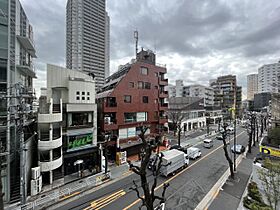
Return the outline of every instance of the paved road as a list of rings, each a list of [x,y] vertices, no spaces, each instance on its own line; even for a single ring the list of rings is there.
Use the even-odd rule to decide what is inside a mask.
[[[205,128],[201,129],[199,129],[194,132],[186,132],[187,136],[184,136],[184,134],[181,135],[181,143],[188,143],[193,145],[197,143],[198,143],[198,139],[195,139],[198,137],[206,134],[207,133],[207,129]],[[178,144],[178,137],[173,135],[172,136],[172,132],[166,137],[169,139],[170,143],[170,145],[173,145]],[[212,132],[217,129],[217,126],[215,125],[211,125],[209,129],[209,132]]]
[[[196,146],[201,149],[202,157],[195,161],[191,161],[190,166],[174,176],[166,178],[159,176],[157,193],[161,193],[162,189],[162,182],[167,181],[171,184],[166,193],[167,203],[166,209],[194,209],[206,194],[226,170],[228,167],[222,147],[222,141],[215,140],[213,148],[207,149],[200,145]],[[139,177],[133,174],[99,190],[89,195],[83,197],[76,201],[59,208],[60,209],[109,209],[137,209],[141,202],[137,202],[137,197],[135,192],[130,189],[133,180],[137,180],[139,184]],[[246,132],[241,129],[237,129],[237,142],[245,146],[246,146],[248,139]],[[152,182],[152,177],[149,173],[149,181]]]

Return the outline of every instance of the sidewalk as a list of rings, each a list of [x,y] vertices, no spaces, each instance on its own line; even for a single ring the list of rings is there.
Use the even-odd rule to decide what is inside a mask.
[[[208,210],[214,210],[221,209],[234,210],[238,209],[239,210],[243,210],[242,199],[248,183],[250,179],[252,170],[252,164],[254,159],[259,152],[259,149],[257,145],[253,147],[252,148],[252,153],[247,153],[246,158],[244,158],[237,168],[237,173],[235,174],[236,180],[233,181],[228,179],[221,189],[216,197],[212,202],[209,207]]]
[[[127,177],[123,174],[129,170],[128,164],[124,164],[120,166],[113,165],[109,166],[108,172],[109,176],[104,174],[104,172],[90,176],[79,179],[58,187],[54,187],[53,189],[43,192],[36,196],[30,197],[29,196],[27,204],[21,207],[16,205],[10,206],[5,206],[5,209],[25,209],[23,210],[40,209],[61,202],[67,199],[71,199],[72,197],[86,193],[89,191],[93,191],[98,189],[98,186],[101,186],[110,181],[124,177]]]

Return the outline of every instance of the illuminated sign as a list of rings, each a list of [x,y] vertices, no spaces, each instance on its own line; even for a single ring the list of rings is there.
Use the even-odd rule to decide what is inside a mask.
[[[262,154],[278,157],[280,157],[280,151],[279,149],[266,146],[260,146],[260,151]]]
[[[92,144],[93,136],[92,134],[88,134],[84,135],[77,136],[71,137],[69,137],[68,146],[68,150],[70,150],[78,148],[83,146]]]

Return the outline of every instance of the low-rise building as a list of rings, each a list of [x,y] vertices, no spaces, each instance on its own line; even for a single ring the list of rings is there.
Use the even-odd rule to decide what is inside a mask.
[[[194,85],[184,86],[183,91],[183,95],[186,96],[196,97],[203,98],[204,100],[204,106],[213,106],[214,104],[214,92],[213,88],[197,84]]]
[[[180,115],[182,115],[183,119],[181,123],[182,130],[185,132],[188,131],[206,126],[207,118],[209,118],[209,124],[215,124],[219,123],[222,117],[222,110],[217,107],[211,106],[213,107],[205,107],[204,104],[204,99],[202,99],[198,97],[175,97],[169,99],[169,106],[168,110],[171,112],[179,112]],[[172,123],[172,119],[169,119],[169,123]]]
[[[149,126],[149,130],[145,133],[149,136],[152,137],[160,136],[164,130],[164,126],[167,124],[167,120],[165,112],[168,107],[166,100],[168,96],[168,91],[165,89],[168,84],[168,80],[165,76],[167,71],[166,67],[161,65],[156,65],[155,60],[155,54],[150,51],[145,51],[142,49],[137,55],[136,61],[122,66],[119,70],[107,78],[101,92],[99,92],[97,96],[98,100],[99,113],[98,117],[100,134],[109,137],[110,141],[108,144],[109,158],[114,159],[117,150],[126,151],[128,155],[136,153],[139,153],[141,146],[138,135],[140,131],[140,127],[144,125]]]
[[[100,171],[100,161],[99,149],[97,146],[97,106],[95,102],[95,82],[92,77],[82,72],[48,64],[47,67],[47,91],[46,95],[41,97],[38,118],[38,126],[39,140],[38,144],[39,156],[39,164],[43,179],[43,184],[52,184],[54,180],[60,179],[67,175],[76,173],[80,170],[86,170],[89,172],[96,173]]]

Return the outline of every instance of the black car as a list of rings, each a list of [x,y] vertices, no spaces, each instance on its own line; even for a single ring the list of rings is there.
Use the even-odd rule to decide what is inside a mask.
[[[223,139],[222,135],[217,135],[216,138],[218,140],[223,140]]]
[[[187,147],[183,147],[179,145],[173,145],[170,147],[170,151],[172,149],[176,149],[185,153],[186,155],[187,153]]]

